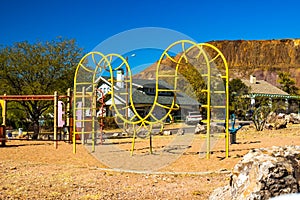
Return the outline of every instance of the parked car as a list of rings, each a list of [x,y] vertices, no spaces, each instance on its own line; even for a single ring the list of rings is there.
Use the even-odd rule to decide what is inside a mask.
[[[192,111],[194,112],[189,112],[187,116],[186,115],[185,123],[188,124],[194,124],[201,123],[199,122],[203,119],[201,113],[199,112]]]

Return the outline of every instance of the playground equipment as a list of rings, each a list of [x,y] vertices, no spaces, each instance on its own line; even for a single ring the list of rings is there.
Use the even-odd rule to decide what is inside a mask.
[[[5,95],[0,96],[0,101],[2,109],[2,120],[1,131],[3,128],[2,135],[0,132],[0,137],[3,147],[5,144],[6,138],[5,134],[6,118],[6,107],[7,101],[35,101],[48,100],[52,100],[54,104],[54,125],[53,123],[54,131],[54,139],[53,137],[54,143],[54,145],[57,149],[57,145],[58,137],[57,139],[58,131],[58,126],[59,128],[58,121],[59,121],[58,110],[59,104],[58,106],[59,99],[63,99],[65,98],[67,99],[66,122],[66,126],[68,129],[69,134],[69,138],[72,138],[72,129],[71,124],[72,119],[68,113],[71,113],[71,90],[69,89],[68,88],[67,95],[58,95],[57,92],[54,92],[54,95],[9,95],[3,94]]]
[[[99,123],[100,127],[100,143],[102,144],[104,139],[103,138],[104,120],[103,122],[103,120],[105,112],[104,108],[105,106],[105,95],[103,91],[101,90],[97,90],[99,91],[101,96],[100,96],[99,100],[100,106],[99,111],[100,109],[100,119]]]
[[[236,135],[237,133],[243,126],[251,124],[249,123],[240,123],[238,127],[236,129],[235,125],[236,121],[236,117],[235,114],[232,114],[231,117],[231,128],[229,128],[230,138],[230,143],[232,144],[236,144]]]
[[[180,105],[176,103],[176,94],[185,88],[180,88],[180,75],[179,70],[180,66],[188,64],[196,69],[194,75],[203,77],[206,84],[206,89],[200,91],[206,94],[206,103],[200,106],[206,110],[207,117],[202,122],[207,124],[206,139],[207,149],[207,158],[210,158],[210,146],[211,132],[210,123],[215,122],[224,123],[226,128],[225,139],[226,158],[229,155],[228,103],[229,96],[228,91],[228,67],[224,56],[217,48],[212,45],[205,43],[198,44],[188,40],[182,40],[173,43],[165,49],[157,63],[156,74],[155,94],[153,103],[149,111],[145,116],[141,116],[137,111],[132,98],[133,91],[131,70],[127,61],[123,56],[113,53],[105,55],[99,52],[91,52],[85,55],[78,64],[75,74],[74,81],[74,119],[73,150],[76,154],[76,141],[77,135],[91,135],[93,152],[95,149],[96,140],[99,127],[96,115],[97,107],[97,86],[102,77],[103,72],[109,71],[109,79],[107,80],[111,86],[110,94],[112,103],[111,108],[115,113],[116,118],[123,123],[123,128],[125,131],[129,124],[133,129],[131,154],[134,152],[135,140],[139,131],[145,130],[150,138],[150,153],[152,153],[152,142],[151,142],[153,126],[160,125],[160,130],[163,130],[165,119],[171,117],[171,112],[178,109]],[[174,94],[172,102],[167,106],[159,103],[159,92],[169,92]],[[168,73],[162,73],[165,58],[176,64]],[[119,70],[126,71],[126,78],[123,80],[116,78],[115,72]],[[181,48],[181,52],[178,59],[173,59],[171,51],[175,48]],[[161,88],[158,82],[162,80],[167,81],[171,87],[165,88]],[[157,117],[154,111],[162,109],[166,110],[165,114]],[[117,102],[116,95],[125,99],[125,103],[121,104]],[[126,86],[126,90],[120,90],[116,85],[122,85],[121,82]],[[129,117],[128,110],[132,110],[132,115]],[[102,135],[102,127],[100,130]]]
[[[0,100],[0,104],[2,109],[2,125],[0,127],[0,138],[1,146],[5,146],[6,140],[6,133],[5,129],[6,119],[6,111],[5,113],[6,107],[6,101],[2,100]]]

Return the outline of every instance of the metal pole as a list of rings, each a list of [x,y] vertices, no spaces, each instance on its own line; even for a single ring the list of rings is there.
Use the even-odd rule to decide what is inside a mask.
[[[97,95],[95,88],[93,86],[93,90],[94,92],[92,94],[92,123],[91,121],[92,125],[92,151],[95,152],[96,136],[96,130],[95,132],[96,127],[95,124],[97,120],[96,105],[97,99],[96,101]]]
[[[229,136],[230,138],[229,131],[229,84],[228,69],[226,61],[225,63],[226,73],[225,77],[226,75],[226,106],[225,111],[226,109],[225,113],[226,111],[225,124],[226,124],[225,127],[226,127],[225,130],[225,136],[226,134],[225,141],[225,157],[228,158],[229,156]]]
[[[101,96],[100,101],[101,105],[100,110],[101,114],[100,117],[101,115],[100,124],[100,144],[103,144],[103,130],[104,124],[103,120],[104,114],[105,101],[105,97],[103,92],[100,88],[99,92],[100,90]]]
[[[67,105],[66,116],[67,114],[66,119],[66,125],[68,132],[68,140],[71,141],[71,116],[70,118],[71,112],[71,90],[72,89],[68,88],[67,93]]]
[[[207,133],[206,137],[207,143],[207,147],[206,156],[208,160],[210,157],[210,144],[211,128],[211,96],[211,78],[210,65],[208,65],[207,71],[208,69],[207,84]]]
[[[6,124],[6,108],[7,110],[6,100],[3,100],[2,115],[3,120],[2,118],[3,121],[2,124],[3,125],[5,126]],[[6,96],[6,94],[3,95]]]
[[[128,70],[126,65],[125,64],[126,72],[125,80],[126,94],[126,100],[125,104],[126,102],[126,106],[125,113],[126,111],[125,116],[126,120],[125,125],[125,129],[127,132],[128,126],[128,122],[127,124],[128,116],[128,82],[127,84],[128,76]],[[126,62],[128,62],[128,57],[126,57]]]
[[[81,121],[81,134],[82,146],[84,143],[84,136],[85,122],[84,123],[85,116],[84,118],[85,112],[85,93],[86,95],[85,91],[85,87],[82,87],[82,103],[81,114],[82,112]]]
[[[57,136],[58,120],[58,98],[57,91],[55,91],[54,94],[54,147],[57,148]]]
[[[0,133],[1,137],[0,139],[1,141],[1,145],[4,146],[5,146],[6,140],[6,127],[5,129],[6,123],[6,100],[1,100],[2,112],[2,125],[1,130],[2,128],[2,133]],[[6,96],[6,94],[3,95]]]

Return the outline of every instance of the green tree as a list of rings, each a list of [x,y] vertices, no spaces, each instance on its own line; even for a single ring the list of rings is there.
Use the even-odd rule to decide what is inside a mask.
[[[291,95],[297,95],[299,90],[300,89],[295,86],[296,83],[294,79],[292,78],[291,77],[290,73],[286,72],[280,72],[279,75],[278,83],[280,84],[280,88],[284,91]]]
[[[206,104],[207,100],[207,94],[201,90],[206,89],[206,87],[207,87],[204,80],[203,80],[202,76],[198,70],[192,65],[189,63],[185,63],[181,65],[180,65],[178,69],[179,74],[181,74],[184,78],[185,84],[182,84],[186,87],[181,89],[187,94],[192,95],[190,96],[194,95],[197,101],[203,104]]]
[[[26,42],[20,42],[8,47],[2,47],[0,50],[0,77],[1,81],[0,88],[0,93],[5,93],[11,95],[28,95],[53,94],[56,90],[59,94],[66,93],[67,88],[73,87],[73,78],[77,64],[82,56],[82,49],[77,46],[75,40],[65,40],[60,37],[55,40],[43,43],[40,42],[33,44]],[[25,112],[28,119],[32,122],[34,134],[33,137],[35,140],[38,136],[39,130],[39,117],[53,105],[53,101],[18,101],[17,102]]]
[[[245,85],[241,80],[237,78],[238,79],[233,79],[230,81],[229,82],[229,109],[231,113],[235,113],[238,117],[244,116],[246,111],[249,107],[250,102],[248,98],[245,98],[245,96],[249,94],[249,92],[250,88]]]

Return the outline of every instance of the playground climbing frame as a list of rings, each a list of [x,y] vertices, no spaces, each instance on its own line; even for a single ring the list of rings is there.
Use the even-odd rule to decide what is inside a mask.
[[[91,52],[87,54],[82,58],[77,67],[74,78],[74,113],[73,152],[76,153],[76,141],[77,135],[81,135],[82,143],[88,134],[92,136],[92,148],[94,152],[98,133],[103,131],[98,122],[96,114],[97,110],[97,93],[99,81],[103,80],[102,74],[109,71],[109,75],[108,81],[111,87],[109,94],[111,97],[111,108],[115,113],[116,118],[122,121],[125,128],[127,123],[133,126],[133,132],[131,154],[134,149],[136,134],[142,129],[146,129],[151,142],[151,133],[154,124],[160,124],[162,131],[163,129],[164,121],[167,117],[171,117],[170,113],[180,107],[176,102],[176,93],[180,91],[177,86],[179,74],[178,70],[180,65],[188,63],[205,69],[199,74],[205,78],[207,88],[201,91],[207,94],[207,103],[201,106],[205,109],[207,114],[206,119],[201,122],[207,123],[206,144],[207,159],[210,157],[211,147],[210,141],[211,137],[211,122],[225,123],[225,146],[226,158],[229,154],[228,109],[229,90],[228,89],[228,66],[225,58],[221,51],[211,44],[203,43],[197,43],[187,40],[181,40],[175,42],[165,49],[157,63],[156,72],[155,94],[153,104],[148,112],[145,116],[141,116],[137,111],[132,98],[133,89],[131,70],[126,58],[120,55],[112,53],[105,55],[100,52]],[[114,72],[122,69],[126,71],[126,77],[123,81],[126,86],[126,91],[121,91],[116,86],[120,80],[116,79]],[[172,103],[168,106],[160,104],[158,100],[160,92],[172,92],[174,95]],[[171,74],[165,74],[161,73],[164,59],[168,59],[177,64]],[[226,113],[222,119],[212,119],[212,111],[221,109]],[[160,88],[159,81],[166,78],[173,80],[170,88]],[[215,78],[219,78],[225,84],[223,88],[217,89],[213,86]],[[221,94],[225,96],[224,101],[212,103],[212,97],[216,94]],[[170,54],[171,50],[176,47],[182,49],[177,60]],[[163,116],[157,117],[154,112],[157,107],[168,110]],[[117,95],[127,100],[124,104],[117,104],[115,97]],[[128,117],[128,108],[133,112],[132,116]],[[152,152],[152,144],[150,141],[150,152]]]

